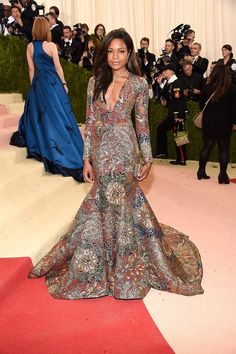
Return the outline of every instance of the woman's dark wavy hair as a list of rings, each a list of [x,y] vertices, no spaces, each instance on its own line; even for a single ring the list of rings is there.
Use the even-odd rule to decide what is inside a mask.
[[[112,31],[105,37],[99,50],[97,54],[93,68],[93,73],[95,77],[94,100],[96,100],[101,92],[105,95],[108,88],[113,78],[112,68],[108,65],[107,60],[108,53],[107,53],[109,45],[113,39],[119,39],[123,40],[127,48],[129,54],[128,59],[126,66],[128,71],[137,75],[140,75],[140,70],[134,48],[133,40],[130,36],[124,29],[120,28]]]
[[[231,60],[233,58],[232,47],[231,45],[227,44],[226,44],[222,46],[222,50],[224,48],[230,51],[231,53],[229,55]]]
[[[98,23],[94,29],[94,32],[95,36],[99,37],[97,35],[97,31],[99,27],[103,27],[104,32],[104,36],[106,36],[106,30],[104,25],[100,23],[99,25]]]
[[[208,84],[212,87],[213,93],[215,90],[215,93],[212,99],[212,101],[218,102],[227,92],[229,88],[231,81],[229,68],[225,65],[221,64],[216,64],[218,65],[215,65],[207,81],[207,85]]]

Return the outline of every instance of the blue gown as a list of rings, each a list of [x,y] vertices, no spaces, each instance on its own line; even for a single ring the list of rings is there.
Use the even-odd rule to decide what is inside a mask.
[[[27,147],[27,157],[36,159],[43,162],[46,171],[55,174],[61,174],[64,176],[71,176],[78,181],[83,181],[82,171],[83,167],[83,141],[72,110],[69,98],[57,73],[52,58],[44,50],[41,41],[33,41],[34,51],[34,62],[36,69],[35,75],[27,96],[25,103],[24,112],[19,123],[18,132],[13,134],[10,144],[22,147]]]

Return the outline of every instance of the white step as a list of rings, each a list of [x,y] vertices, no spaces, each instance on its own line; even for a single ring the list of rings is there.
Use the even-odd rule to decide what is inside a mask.
[[[11,126],[13,127],[9,127],[1,128],[0,131],[0,147],[10,146],[9,145],[12,134],[16,131],[17,127]]]
[[[43,163],[39,162],[34,159],[26,159],[15,165],[11,165],[0,170],[0,204],[2,198],[7,198],[7,196],[13,195],[19,193],[19,189],[30,183],[34,182],[34,178],[37,178],[46,174]]]
[[[22,94],[16,93],[0,93],[0,104],[5,105],[6,105],[10,103],[18,103],[23,102],[23,99]]]
[[[43,163],[39,162],[34,159],[26,159],[26,149],[9,146],[4,148],[0,149],[0,211],[0,257],[12,257],[27,256],[31,257],[34,263],[38,261],[57,241],[61,237],[68,227],[81,203],[91,186],[90,184],[84,184],[76,182],[70,177],[49,174],[44,171]]]
[[[7,145],[9,146],[1,147],[0,150],[0,162],[1,170],[2,170],[8,166],[12,165],[26,159],[27,152],[26,148],[20,148],[13,146]]]
[[[38,262],[55,244],[59,239],[67,230],[90,187],[90,185],[77,183],[71,180],[70,183],[63,184],[56,192],[52,193],[50,199],[48,199],[40,209],[34,207],[33,211],[30,215],[26,215],[20,223],[16,222],[10,224],[0,238],[0,257],[7,257],[30,256],[34,264]],[[23,213],[27,213],[27,209],[21,212]]]
[[[75,185],[80,183],[74,181],[71,177],[64,177],[56,175],[47,174],[44,176],[31,177],[30,181],[23,179],[18,181],[16,186],[6,194],[4,194],[0,200],[0,208],[1,212],[0,221],[0,230],[1,238],[11,237],[11,233],[15,231],[13,225],[17,228],[24,223],[31,219],[35,214],[39,214],[52,203],[55,197],[59,194],[64,193],[68,185]],[[54,205],[54,208],[61,208],[64,204],[63,199],[60,206],[58,203]],[[74,198],[78,199],[75,193]]]

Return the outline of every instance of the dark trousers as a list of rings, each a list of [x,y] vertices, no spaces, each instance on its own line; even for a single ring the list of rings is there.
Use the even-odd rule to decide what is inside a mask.
[[[206,164],[208,160],[213,147],[216,142],[217,142],[219,153],[220,173],[225,174],[227,169],[227,167],[229,160],[230,136],[211,137],[203,135],[203,146],[200,152],[199,165],[199,169],[204,170],[205,170]]]
[[[168,156],[167,137],[167,132],[171,130],[174,131],[175,127],[176,127],[175,122],[173,118],[167,117],[161,122],[157,128],[157,154],[163,154],[167,156]],[[182,145],[184,146],[178,147],[176,145],[176,160],[181,161],[186,161],[187,156],[186,155],[186,145]]]

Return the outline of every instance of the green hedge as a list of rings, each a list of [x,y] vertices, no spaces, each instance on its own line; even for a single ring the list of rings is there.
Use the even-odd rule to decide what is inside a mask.
[[[193,118],[198,111],[199,113],[199,107],[198,103],[190,101],[187,105],[188,109],[188,119],[186,122],[186,128],[188,132],[189,136],[190,144],[188,144],[187,152],[187,156],[189,160],[199,160],[199,152],[201,148],[202,144],[202,131],[194,126],[193,122]],[[156,130],[158,125],[164,118],[166,114],[166,109],[159,104],[151,100],[149,106],[149,120],[151,135],[151,139],[152,149],[154,153],[156,150]],[[168,132],[168,144],[169,154],[170,158],[175,158],[175,151],[176,151],[172,132]],[[230,158],[230,162],[236,162],[236,133],[234,132],[231,139]],[[218,161],[218,150],[216,145],[212,152],[210,157],[210,161]]]
[[[26,52],[26,44],[20,39],[16,37],[4,36],[0,35],[0,92],[2,93],[17,92],[22,93],[25,99],[29,86],[28,71],[25,52]],[[86,89],[90,73],[79,67],[78,66],[63,60],[61,60],[62,65],[69,88],[72,105],[76,118],[79,123],[84,123],[85,119],[86,99]],[[189,102],[188,104],[189,118],[187,122],[187,129],[189,133],[190,143],[188,146],[188,159],[193,160],[198,160],[199,152],[202,142],[201,135],[201,131],[195,128],[192,122],[192,118],[199,110],[198,104],[194,102]],[[156,129],[158,125],[164,118],[166,114],[166,109],[159,104],[152,100],[150,100],[149,111],[149,117],[151,136],[151,140],[153,152],[155,152],[156,140]],[[175,158],[175,147],[172,133],[170,131],[168,135],[169,145],[169,152],[170,158]],[[236,140],[234,135],[232,140],[231,149],[231,161],[236,163]],[[217,150],[215,147],[210,159],[213,161],[218,161]]]

